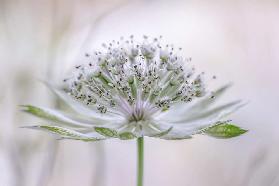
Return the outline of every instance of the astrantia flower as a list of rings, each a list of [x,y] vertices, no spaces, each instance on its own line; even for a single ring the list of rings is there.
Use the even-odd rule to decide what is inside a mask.
[[[208,134],[212,136],[223,138],[232,137],[242,134],[246,131],[229,123],[223,118],[243,105],[242,101],[235,101],[216,107],[211,106],[227,89],[229,85],[224,86],[215,91],[208,91],[204,79],[204,73],[197,73],[191,64],[191,60],[178,55],[180,49],[176,49],[171,45],[162,45],[161,39],[144,37],[143,41],[137,43],[132,36],[127,40],[114,41],[103,45],[102,49],[91,54],[86,54],[89,63],[76,66],[74,71],[70,77],[65,79],[61,88],[46,83],[50,89],[74,111],[70,113],[28,105],[24,106],[26,111],[34,115],[48,120],[51,125],[43,125],[31,126],[30,128],[46,130],[55,134],[62,138],[89,141],[101,140],[110,138],[131,139],[146,136],[167,139],[186,139],[195,134]]]
[[[71,108],[72,112],[68,113],[61,111],[27,105],[23,106],[25,111],[39,117],[46,119],[52,125],[39,125],[26,127],[29,128],[45,130],[59,136],[60,139],[70,139],[86,141],[96,141],[110,138],[129,139],[137,138],[138,146],[138,175],[137,186],[143,186],[143,142],[144,136],[175,140],[191,138],[193,134],[206,134],[220,138],[227,138],[239,135],[247,131],[228,123],[229,122],[223,118],[244,105],[239,100],[219,106],[211,106],[228,88],[228,84],[213,92],[207,90],[204,80],[204,73],[196,73],[190,62],[192,60],[181,57],[173,46],[161,44],[161,38],[148,39],[145,35],[143,42],[134,41],[132,35],[129,40],[112,41],[108,44],[103,44],[103,49],[87,55],[88,63],[76,66],[75,70],[69,78],[64,79],[63,86],[54,86],[46,83],[49,88],[66,104]]]

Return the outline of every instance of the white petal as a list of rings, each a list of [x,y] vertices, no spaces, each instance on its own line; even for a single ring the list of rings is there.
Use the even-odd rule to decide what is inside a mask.
[[[217,119],[217,120],[221,119],[242,107],[246,104],[239,100],[237,101],[231,102],[208,110],[202,111],[204,110],[198,111],[195,112],[197,113],[187,113],[183,114],[186,116],[182,117],[168,118],[165,117],[164,119],[160,118],[163,122],[164,121],[181,124],[182,123],[187,124],[187,123],[196,121],[201,120],[208,120]]]
[[[150,122],[143,125],[142,126],[142,135],[152,137],[162,137],[166,135],[171,131],[173,127],[170,127],[166,129],[162,128],[160,128],[160,125]]]
[[[89,118],[98,119],[116,119],[123,118],[118,115],[110,113],[102,114],[98,112],[93,110],[79,102],[75,100],[70,96],[63,91],[46,82],[43,83],[59,98],[73,110],[77,113],[81,115]]]
[[[216,90],[215,90],[213,94],[214,98],[211,98],[212,95],[207,96],[203,98],[197,100],[197,102],[192,105],[188,110],[194,112],[198,110],[207,108],[217,101],[232,85],[232,83],[228,83],[230,84],[227,84],[221,87]]]
[[[205,128],[215,124],[224,118],[224,117],[240,108],[241,107],[245,105],[245,104],[238,102],[234,102],[218,107],[207,112],[203,113],[199,116],[197,116],[194,118],[182,121],[176,122],[164,121],[160,121],[160,127],[164,126],[166,128],[172,126],[173,128],[172,132],[177,135],[180,136],[187,135],[191,135],[196,133],[203,128]]]
[[[221,87],[214,91],[214,97],[216,98],[211,98],[212,95],[208,95],[204,97],[191,101],[193,102],[187,103],[181,103],[173,105],[168,112],[162,113],[159,114],[161,115],[157,117],[160,117],[163,121],[165,118],[176,117],[185,117],[185,113],[187,113],[187,116],[192,116],[192,115],[197,113],[198,112],[203,111],[208,108],[212,105],[225,93],[227,89],[231,87],[232,84],[231,83],[221,86]]]
[[[89,127],[96,126],[102,124],[109,123],[109,121],[105,120],[100,120],[94,119],[96,120],[91,119],[91,121],[86,121],[75,118],[68,116],[60,111],[42,107],[38,107],[29,105],[21,106],[24,107],[24,111],[31,114],[36,116],[47,120],[50,121],[66,125],[76,127]]]
[[[192,133],[179,129],[179,130],[172,126],[170,126],[171,128],[171,130],[168,130],[167,134],[159,137],[159,138],[169,140],[175,140],[190,139],[191,137],[191,135]]]

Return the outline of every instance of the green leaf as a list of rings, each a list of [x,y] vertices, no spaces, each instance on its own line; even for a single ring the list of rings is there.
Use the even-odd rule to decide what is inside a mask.
[[[119,133],[119,138],[122,140],[128,140],[136,138],[137,136],[130,132],[124,132],[120,134]]]
[[[95,127],[95,129],[94,127],[95,131],[103,136],[108,137],[117,137],[118,135],[116,130],[103,127]]]
[[[41,125],[37,125],[39,126],[27,126],[22,128],[27,128],[41,130],[49,132],[55,134],[59,136],[63,139],[71,139],[75,140],[90,141],[96,141],[101,140],[101,139],[90,137],[86,135],[76,131],[69,129],[57,126]]]
[[[232,124],[226,123],[221,123],[208,128],[202,131],[206,134],[213,137],[220,138],[230,138],[238,136],[247,132],[247,130],[245,130],[239,127]]]

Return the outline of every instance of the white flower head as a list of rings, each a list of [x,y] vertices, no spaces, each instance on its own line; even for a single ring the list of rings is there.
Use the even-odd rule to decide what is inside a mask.
[[[177,49],[170,45],[161,43],[161,37],[149,39],[146,35],[141,42],[136,41],[132,35],[128,40],[113,41],[102,45],[102,49],[91,54],[86,54],[89,63],[76,66],[72,75],[64,81],[63,89],[48,85],[62,100],[72,108],[75,113],[69,114],[59,111],[27,105],[25,111],[53,122],[56,125],[48,125],[30,126],[33,128],[46,130],[65,138],[89,141],[111,138],[130,139],[143,136],[156,137],[164,139],[186,139],[195,134],[205,133],[217,137],[223,138],[236,136],[247,131],[226,122],[223,118],[243,105],[240,101],[233,102],[213,108],[210,107],[215,101],[230,85],[224,86],[214,92],[207,91],[203,73],[196,73],[189,58],[184,58],[179,55],[181,48]]]

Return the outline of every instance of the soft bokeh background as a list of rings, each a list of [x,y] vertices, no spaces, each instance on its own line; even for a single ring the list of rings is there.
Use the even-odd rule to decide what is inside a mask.
[[[165,40],[183,48],[183,54],[193,59],[195,66],[211,75],[217,75],[217,80],[209,84],[215,87],[229,81],[234,82],[234,86],[224,99],[229,100],[241,98],[250,102],[247,106],[231,116],[234,122],[250,130],[246,135],[228,140],[220,140],[202,136],[198,136],[191,140],[179,141],[170,141],[146,139],[145,164],[145,186],[279,186],[279,125],[277,117],[279,113],[279,0],[229,0],[225,1],[217,0],[196,0],[174,1],[152,0],[133,1],[123,0],[0,0],[0,119],[1,123],[0,138],[0,186],[130,186],[135,185],[136,173],[136,150],[135,141],[110,140],[105,142],[87,143],[72,141],[56,141],[47,134],[18,128],[19,126],[36,124],[39,120],[19,112],[19,104],[29,103],[52,107],[61,107],[50,92],[37,80],[60,81],[74,64],[84,60],[84,53],[91,51],[105,41],[133,34],[139,38],[144,34],[152,36],[163,35]]]

